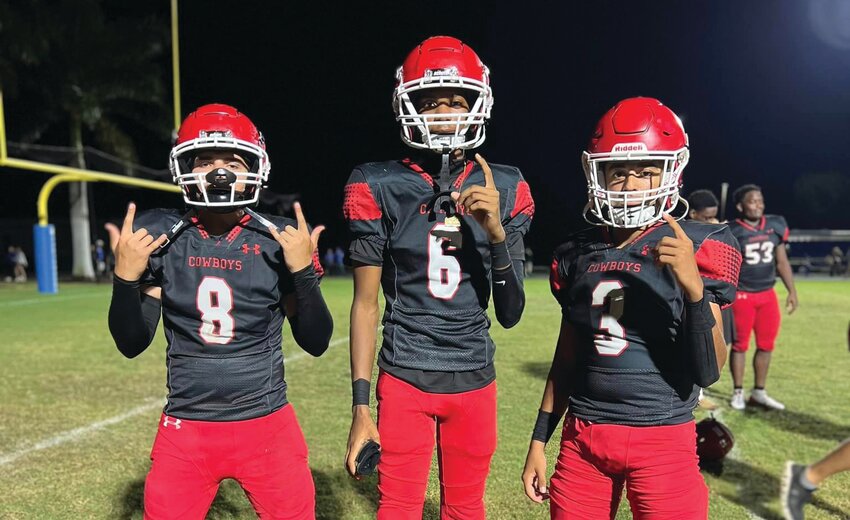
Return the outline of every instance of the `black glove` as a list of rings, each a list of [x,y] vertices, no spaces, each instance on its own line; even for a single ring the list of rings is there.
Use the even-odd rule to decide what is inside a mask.
[[[367,476],[372,474],[375,470],[380,459],[380,445],[372,440],[368,440],[366,444],[361,448],[356,457],[355,462],[355,471],[357,476]]]

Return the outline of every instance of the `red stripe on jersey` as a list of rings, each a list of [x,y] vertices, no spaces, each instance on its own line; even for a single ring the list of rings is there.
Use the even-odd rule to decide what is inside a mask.
[[[316,273],[320,278],[324,276],[324,271],[323,267],[320,262],[318,250],[314,250],[312,256],[312,260],[314,269]]]
[[[550,284],[552,292],[555,293],[559,292],[563,287],[563,281],[560,276],[559,271],[559,263],[557,258],[554,258],[551,265],[550,276]]]
[[[435,186],[436,184],[431,176],[421,168],[421,166],[414,162],[410,158],[406,158],[402,160],[403,164],[415,172],[419,174],[421,178],[431,186]]]
[[[373,220],[380,219],[382,215],[381,210],[377,204],[371,191],[368,184],[364,183],[354,183],[346,185],[344,191],[343,213],[346,220]]]
[[[790,232],[790,229],[786,227],[782,237],[782,241],[783,243],[788,241],[789,236]]]
[[[456,189],[460,189],[463,184],[466,180],[470,174],[475,164],[471,161],[466,161],[465,165],[464,170],[458,177],[452,186]]]
[[[512,218],[521,213],[533,218],[535,210],[535,204],[531,194],[529,184],[525,181],[520,181],[517,185],[516,195],[513,209],[511,213]]]
[[[709,239],[705,239],[700,246],[695,255],[695,257],[701,276],[708,278],[723,281],[737,287],[742,258],[740,251],[736,248],[719,240]]]
[[[247,222],[251,219],[250,215],[246,213],[240,220],[238,224],[230,231],[226,237],[226,240],[232,243],[235,239],[241,232]]]

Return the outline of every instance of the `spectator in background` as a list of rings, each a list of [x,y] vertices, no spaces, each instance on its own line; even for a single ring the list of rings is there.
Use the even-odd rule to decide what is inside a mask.
[[[332,274],[336,274],[336,270],[335,268],[336,264],[335,260],[336,256],[333,248],[328,248],[323,258],[324,264],[325,272]]]
[[[14,249],[13,265],[14,281],[20,283],[27,282],[27,273],[28,261],[27,257],[20,246],[16,246]]]
[[[829,276],[841,276],[844,272],[844,263],[845,259],[844,254],[838,246],[835,246],[826,258],[826,262],[829,267]]]
[[[3,259],[4,282],[13,282],[15,261],[16,257],[15,251],[15,247],[13,245],[9,245]]]
[[[345,254],[344,250],[339,246],[337,246],[334,251],[334,255],[335,273],[338,275],[345,275],[345,265],[344,267]]]
[[[99,283],[105,278],[107,270],[106,253],[103,239],[97,239],[92,247],[92,256],[94,261],[95,267],[96,281]]]

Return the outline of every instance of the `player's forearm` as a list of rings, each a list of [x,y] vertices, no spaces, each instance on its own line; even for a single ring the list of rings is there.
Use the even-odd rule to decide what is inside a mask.
[[[113,282],[113,291],[108,314],[108,326],[117,348],[127,358],[135,357],[145,350],[151,343],[155,335],[161,312],[161,300],[141,293],[137,282],[128,282],[116,277]]]
[[[718,339],[717,330],[718,321],[705,295],[701,300],[694,302],[685,301],[685,307],[684,326],[685,342],[696,384],[704,388],[709,386],[719,379],[721,363],[717,356],[718,343],[725,346],[722,337],[722,330]]]
[[[574,337],[571,330],[568,326],[562,326],[561,334],[547,379],[532,437],[532,445],[535,440],[545,444],[557,428],[564,414],[567,410],[575,374]]]
[[[712,303],[711,306],[712,313],[715,319],[715,325],[712,330],[714,345],[716,361],[719,373],[725,365],[728,355],[726,344],[726,340],[723,331],[723,321],[721,310],[719,305]]]
[[[510,328],[518,323],[524,310],[525,300],[523,281],[523,261],[511,260],[506,242],[502,242],[490,245],[491,255],[491,269],[493,300],[497,321],[505,328]]]
[[[796,289],[793,276],[793,272],[789,262],[787,260],[783,261],[777,261],[777,271],[781,279],[789,294],[796,294]]]
[[[322,355],[328,348],[333,331],[333,319],[320,290],[318,277],[312,263],[305,268],[292,274],[295,291],[296,313],[290,319],[294,339],[303,350],[316,357]]]
[[[375,359],[376,342],[378,319],[378,301],[363,301],[355,300],[352,305],[350,317],[351,326],[350,331],[350,361],[352,382],[361,379],[371,381],[372,372]]]

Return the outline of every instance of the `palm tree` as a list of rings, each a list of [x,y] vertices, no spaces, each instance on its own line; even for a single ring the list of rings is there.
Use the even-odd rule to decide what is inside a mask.
[[[24,141],[35,142],[46,130],[66,124],[69,145],[74,149],[71,166],[85,168],[84,143],[90,139],[99,147],[129,161],[136,160],[135,146],[126,129],[133,126],[146,128],[166,138],[169,132],[169,117],[162,77],[166,67],[163,57],[167,49],[167,20],[140,14],[147,7],[120,3],[107,7],[102,0],[62,0],[51,2],[36,0],[17,8],[8,0],[0,0],[0,14],[23,25],[15,28],[14,33],[26,33],[34,42],[18,45],[24,52],[1,45],[15,36],[8,24],[0,25],[0,73],[17,68],[26,72],[10,76],[10,81],[26,87],[14,89],[22,93],[26,89],[26,101],[19,104],[34,108],[27,113],[28,125],[21,133]],[[90,252],[91,228],[89,217],[89,191],[85,183],[72,183],[70,188],[73,259],[73,277],[95,279]]]

